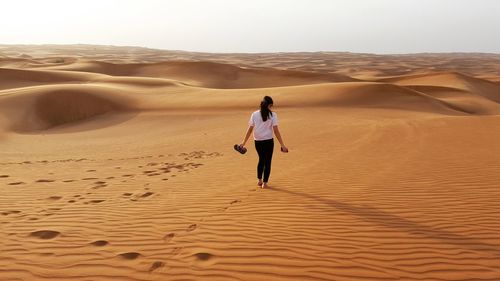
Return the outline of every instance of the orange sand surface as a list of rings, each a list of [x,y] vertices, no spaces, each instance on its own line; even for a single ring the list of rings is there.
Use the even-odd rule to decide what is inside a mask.
[[[0,280],[354,280],[500,280],[500,54],[452,54],[380,55],[341,53],[214,54],[165,51],[142,48],[80,45],[0,46]],[[258,189],[255,174],[257,155],[250,140],[247,155],[237,154],[231,146],[242,141],[249,117],[265,94],[273,97],[288,155],[280,152],[276,141],[269,189]]]

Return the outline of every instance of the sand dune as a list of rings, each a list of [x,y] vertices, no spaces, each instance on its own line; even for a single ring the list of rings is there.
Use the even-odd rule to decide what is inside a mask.
[[[500,70],[500,54],[464,53],[430,53],[399,55],[364,54],[344,52],[312,52],[237,54],[221,54],[179,51],[156,50],[147,48],[86,45],[0,45],[0,52],[11,58],[19,58],[25,55],[29,55],[33,61],[49,60],[50,63],[58,62],[64,64],[60,59],[81,59],[108,62],[121,64],[126,63],[153,63],[169,61],[209,61],[247,67],[262,67],[313,72],[342,74],[362,79],[379,78],[390,76],[420,73],[426,73],[430,71],[443,72],[461,72],[475,77],[492,75],[497,77]]]
[[[138,86],[142,87],[147,86],[153,87],[158,86],[164,86],[181,85],[182,83],[174,80],[166,79],[160,79],[144,77],[135,77],[129,76],[125,77],[117,76],[112,76],[104,74],[74,71],[46,70],[22,69],[0,68],[0,89],[9,89],[48,84],[72,84],[95,83],[99,82],[104,83],[113,83],[121,85]]]
[[[69,64],[77,61],[77,58],[65,57],[61,57],[39,58],[32,58],[28,56],[21,55],[15,58],[7,56],[0,59],[0,67],[5,68],[28,68],[45,67]]]
[[[65,84],[59,85],[39,86],[17,89],[0,96],[0,105],[5,119],[10,121],[12,129],[19,132],[45,129],[76,122],[80,123],[97,116],[107,113],[127,111],[146,111],[167,112],[200,110],[205,111],[217,111],[226,108],[253,110],[256,101],[262,96],[263,90],[280,100],[280,107],[285,108],[331,107],[376,108],[394,109],[446,115],[459,115],[471,112],[417,91],[390,84],[367,82],[317,84],[313,85],[234,91],[225,91],[166,85],[148,90],[150,94],[137,99],[138,91],[130,88],[132,84],[137,88],[144,85],[143,78],[127,79],[125,85],[118,86],[119,82],[89,83],[78,85]],[[180,96],[177,92],[184,92]]]
[[[478,77],[480,78],[491,81],[498,84],[500,81],[500,77],[498,76],[480,76],[482,77]]]
[[[434,97],[445,102],[451,106],[457,108],[462,111],[470,114],[493,115],[500,114],[500,109],[499,104],[494,101],[484,97],[480,94],[475,94],[475,92],[468,91],[455,88],[436,86],[422,86],[419,85],[415,86],[405,86],[407,87]]]
[[[89,81],[96,78],[96,75],[83,72],[74,72],[52,71],[44,71],[20,69],[0,68],[0,90],[38,85],[62,83],[81,83]]]
[[[459,73],[450,72],[452,73],[443,73],[414,75],[384,79],[380,80],[381,81],[408,86],[422,85],[439,86],[459,89],[468,91],[475,94],[482,96],[496,102],[500,102],[500,86],[490,81],[472,77]]]
[[[10,128],[15,131],[22,132],[47,129],[53,127],[75,122],[81,122],[103,114],[115,112],[132,111],[134,103],[132,97],[123,95],[115,89],[111,89],[103,87],[70,85],[56,86],[48,85],[50,86],[42,86],[25,88],[13,93],[9,93],[0,95],[0,108],[5,120],[8,120]]]
[[[105,46],[0,46],[0,280],[272,280],[381,280],[500,280],[500,215],[498,211],[500,154],[500,96],[495,63],[497,57],[478,54],[384,56],[342,53],[246,54],[206,54]],[[276,141],[269,189],[258,189],[254,178],[257,156],[250,141],[248,154],[240,155],[231,148],[244,134],[248,118],[264,95],[272,95],[289,154],[280,153]],[[472,56],[485,65],[470,63]],[[467,74],[455,72],[463,68]]]
[[[314,73],[298,71],[258,68],[243,68],[233,65],[210,62],[200,62],[176,61],[163,63],[143,64],[117,64],[102,62],[90,61],[92,62],[82,62],[61,66],[48,67],[52,69],[78,71],[101,73],[116,76],[125,76],[165,78],[177,80],[190,85],[211,88],[257,88],[333,82],[338,82],[357,81],[356,79],[342,75]]]

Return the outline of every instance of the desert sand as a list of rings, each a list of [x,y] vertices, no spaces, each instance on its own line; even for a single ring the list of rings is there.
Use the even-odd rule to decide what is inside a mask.
[[[212,54],[125,47],[78,45],[0,46],[0,280],[382,280],[500,280],[500,54],[450,54],[380,55],[340,53]],[[246,155],[237,154],[231,146],[243,138],[249,117],[265,94],[273,97],[281,131],[290,152],[284,155],[276,146],[269,189],[258,189],[255,173],[257,156],[251,140]]]

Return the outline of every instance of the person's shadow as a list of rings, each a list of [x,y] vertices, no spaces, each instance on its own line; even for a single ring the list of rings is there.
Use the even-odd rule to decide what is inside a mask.
[[[292,191],[273,186],[270,190],[273,191],[286,193],[315,200],[337,210],[352,214],[368,222],[374,223],[400,231],[404,231],[422,237],[435,239],[447,244],[456,246],[460,248],[466,248],[470,250],[492,254],[498,258],[500,255],[499,245],[495,245],[487,243],[476,238],[463,235],[444,230],[432,228],[396,215],[388,213],[378,209],[368,206],[358,206],[334,200],[328,199],[302,192]]]

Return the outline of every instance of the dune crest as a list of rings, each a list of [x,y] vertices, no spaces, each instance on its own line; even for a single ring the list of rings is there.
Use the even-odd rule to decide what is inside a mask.
[[[281,70],[265,68],[245,68],[229,64],[218,63],[206,61],[195,62],[191,61],[175,61],[145,64],[117,64],[105,62],[91,61],[83,61],[72,64],[46,68],[70,71],[92,72],[116,76],[127,76],[165,78],[176,80],[189,85],[210,88],[228,89],[245,88],[258,88],[288,86],[320,83],[357,81],[359,80],[350,77],[338,74],[328,74],[289,70]]]
[[[458,72],[445,72],[443,73],[434,73],[404,76],[382,79],[380,81],[406,86],[438,86],[467,91],[473,94],[482,96],[495,102],[500,102],[500,86],[493,82],[486,80],[469,76]]]

